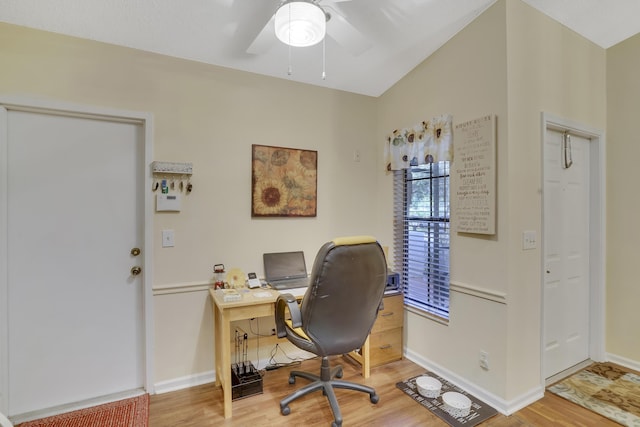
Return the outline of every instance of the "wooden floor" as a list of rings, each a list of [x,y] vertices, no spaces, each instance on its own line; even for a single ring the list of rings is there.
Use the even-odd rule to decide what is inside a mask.
[[[329,426],[334,419],[325,397],[318,391],[290,403],[291,414],[287,416],[280,415],[279,400],[308,382],[300,378],[295,385],[288,385],[288,373],[292,368],[287,367],[265,372],[263,380],[263,393],[233,402],[233,417],[225,420],[223,416],[222,390],[210,384],[150,397],[150,427],[249,426]],[[448,426],[445,422],[407,396],[395,386],[396,382],[426,372],[423,368],[408,360],[404,360],[373,368],[369,379],[364,380],[360,375],[359,366],[347,358],[337,357],[331,362],[343,364],[344,379],[366,384],[375,388],[380,398],[379,404],[371,404],[367,394],[349,390],[337,390],[336,394],[341,408],[344,426]],[[547,392],[544,398],[508,417],[500,414],[479,425],[486,427],[523,426],[620,426],[615,423],[594,413]],[[303,362],[297,369],[317,373],[320,365],[319,358]]]

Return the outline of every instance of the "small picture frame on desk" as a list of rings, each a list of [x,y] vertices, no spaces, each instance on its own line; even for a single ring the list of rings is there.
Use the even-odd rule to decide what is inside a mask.
[[[250,272],[252,273],[248,273],[248,280],[247,282],[249,289],[258,288],[262,285],[260,281],[257,277],[256,273]]]

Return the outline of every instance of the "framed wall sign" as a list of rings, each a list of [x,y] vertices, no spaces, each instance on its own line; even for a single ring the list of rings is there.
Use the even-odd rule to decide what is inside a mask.
[[[456,231],[491,235],[495,234],[496,220],[496,139],[495,132],[496,120],[495,115],[487,115],[480,118],[455,125],[454,166],[458,186],[452,191],[455,198]]]
[[[253,144],[252,149],[252,217],[315,217],[317,213],[317,151],[259,145]]]

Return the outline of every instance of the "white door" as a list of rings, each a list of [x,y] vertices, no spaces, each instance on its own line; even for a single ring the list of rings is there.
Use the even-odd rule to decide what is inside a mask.
[[[14,415],[142,388],[145,375],[142,279],[131,274],[131,266],[142,265],[143,255],[133,256],[130,250],[135,247],[143,250],[144,202],[141,185],[144,180],[144,133],[140,123],[85,116],[78,117],[45,112],[4,110],[6,137],[7,168],[6,181],[7,228],[8,384],[8,414]]]
[[[590,316],[590,286],[589,259],[590,229],[589,140],[575,135],[570,135],[567,142],[563,143],[564,133],[547,129],[544,144],[544,273],[544,310],[543,314],[544,330],[543,357],[544,377],[548,378],[589,358]]]

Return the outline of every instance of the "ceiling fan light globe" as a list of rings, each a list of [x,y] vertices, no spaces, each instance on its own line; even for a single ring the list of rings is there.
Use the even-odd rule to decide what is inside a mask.
[[[320,42],[324,38],[326,31],[326,16],[324,12],[318,5],[305,1],[292,1],[282,5],[276,12],[275,17],[275,33],[278,39],[284,43],[296,47],[303,47],[315,45]]]

